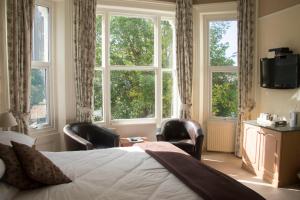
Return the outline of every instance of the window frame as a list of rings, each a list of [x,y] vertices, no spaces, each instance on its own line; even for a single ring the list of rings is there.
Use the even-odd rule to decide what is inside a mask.
[[[161,17],[161,21],[167,20],[171,22],[171,25],[174,31],[173,32],[173,52],[172,52],[174,57],[173,58],[173,66],[170,68],[164,68],[162,67],[162,63],[160,63],[161,69],[161,94],[161,112],[162,121],[177,117],[179,116],[179,112],[180,104],[178,87],[177,80],[176,75],[177,77],[176,64],[176,38],[175,21],[175,17]],[[172,99],[171,112],[171,116],[166,118],[163,117],[163,72],[167,72],[171,73],[173,81],[172,90]],[[162,55],[161,51],[158,55]],[[162,38],[160,37],[159,37],[160,39]],[[161,47],[160,50],[162,49]]]
[[[34,61],[32,58],[31,65],[31,69],[37,69],[46,70],[46,91],[47,107],[48,123],[43,124],[37,127],[38,128],[33,128],[29,126],[29,130],[31,134],[46,132],[49,132],[55,130],[55,122],[54,118],[55,114],[54,105],[54,82],[53,77],[54,79],[53,72],[54,74],[53,63],[54,58],[53,51],[53,37],[54,39],[53,28],[53,12],[54,14],[53,7],[53,3],[49,1],[45,0],[36,0],[35,2],[35,6],[38,6],[47,7],[49,12],[48,31],[48,62],[40,61]]]
[[[162,68],[161,57],[161,43],[160,20],[172,20],[175,25],[175,13],[157,11],[133,10],[126,8],[117,8],[105,6],[97,9],[97,15],[102,15],[102,68],[101,66],[102,74],[102,100],[103,104],[102,108],[103,112],[103,121],[94,121],[95,123],[108,126],[121,124],[140,124],[159,123],[163,120],[162,115],[163,108],[162,95],[163,85],[162,75],[164,71],[168,71],[172,72],[173,80],[172,97],[172,110],[179,107],[174,105],[174,101],[178,102],[178,98],[174,98],[176,89],[175,87],[176,59],[174,60],[172,68]],[[111,16],[125,16],[152,19],[154,28],[154,46],[153,63],[149,66],[119,66],[110,64],[110,25],[109,21]],[[149,71],[154,72],[155,88],[155,102],[154,117],[150,118],[119,119],[112,119],[111,104],[111,75],[111,71],[133,71]],[[173,54],[175,59],[175,45],[176,41],[175,36],[175,29],[173,32]],[[177,113],[173,112],[171,118]]]
[[[208,98],[208,117],[209,119],[220,120],[231,120],[235,121],[237,117],[226,116],[228,117],[222,116],[214,116],[212,110],[212,84],[213,86],[212,79],[213,73],[217,72],[232,73],[237,73],[238,76],[238,62],[236,66],[211,66],[210,63],[210,57],[209,30],[209,22],[214,21],[230,21],[237,20],[237,14],[235,13],[229,13],[227,14],[213,14],[204,16],[204,28],[203,32],[204,36],[204,45],[205,57],[204,64],[207,71],[207,82],[208,88],[207,92]]]

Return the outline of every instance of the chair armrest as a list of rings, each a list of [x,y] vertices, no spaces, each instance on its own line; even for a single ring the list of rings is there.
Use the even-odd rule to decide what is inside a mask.
[[[195,157],[199,160],[201,161],[202,149],[204,137],[203,131],[201,127],[202,126],[197,126],[197,134],[195,146]]]
[[[156,137],[157,141],[165,141],[165,138],[161,131],[161,128],[158,128],[156,131]]]
[[[203,131],[199,123],[195,121],[191,120],[184,120],[185,122],[185,127],[189,134],[191,139],[195,144],[195,157],[200,160],[201,160],[202,148],[204,137]]]
[[[94,149],[94,147],[92,143],[79,136],[78,135],[73,133],[69,128],[67,125],[63,130],[66,136],[70,137],[72,139],[76,142],[82,145],[87,149],[85,150],[89,150]]]

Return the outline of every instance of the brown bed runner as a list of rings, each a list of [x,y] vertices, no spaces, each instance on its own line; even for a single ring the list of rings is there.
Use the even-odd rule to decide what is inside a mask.
[[[263,200],[264,198],[257,193],[242,184],[230,177],[200,162],[189,155],[180,149],[169,143],[165,142],[149,142],[145,143],[140,143],[136,145],[142,148],[162,165],[171,172],[179,179],[205,200]]]

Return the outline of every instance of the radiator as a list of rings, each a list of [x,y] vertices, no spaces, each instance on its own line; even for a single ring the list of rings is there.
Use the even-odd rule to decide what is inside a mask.
[[[235,138],[236,125],[235,121],[227,120],[209,120],[207,124],[207,149],[208,151],[229,152],[234,152]]]

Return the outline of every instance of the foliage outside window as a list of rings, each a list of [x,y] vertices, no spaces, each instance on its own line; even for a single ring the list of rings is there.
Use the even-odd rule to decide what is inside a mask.
[[[50,59],[50,36],[49,31],[50,13],[48,7],[39,5],[35,5],[34,13],[35,12],[33,23],[33,33],[32,58],[31,81],[30,108],[30,115],[29,124],[31,128],[41,128],[46,126],[50,124],[49,115],[50,115],[49,110],[49,87],[48,80],[49,82]]]
[[[105,109],[110,111],[109,115],[111,120],[128,119],[155,118],[157,117],[155,112],[158,101],[162,101],[162,113],[163,117],[171,117],[172,113],[173,87],[173,41],[174,28],[169,20],[161,19],[159,30],[161,34],[161,53],[160,57],[155,50],[155,43],[158,38],[156,34],[157,29],[155,29],[156,23],[155,19],[141,16],[125,16],[121,15],[108,15],[104,18],[101,14],[97,16],[96,53],[96,62],[94,88],[94,121],[104,121],[103,108],[104,104],[110,107]],[[107,52],[108,56],[106,66],[102,66],[102,55],[106,55],[101,49],[109,45],[109,49],[103,50]],[[161,57],[161,66],[157,66],[156,58]],[[162,95],[158,96],[162,99],[156,99],[156,92],[159,92],[160,87]],[[109,29],[107,39],[103,39],[104,34],[106,29]],[[109,27],[103,26],[104,20],[108,20]],[[161,80],[157,79],[157,73],[162,73]],[[107,87],[109,94],[102,93]],[[102,81],[105,76],[109,82]],[[106,46],[105,41],[110,43]]]
[[[94,110],[93,117],[95,121],[102,121],[103,119],[103,95],[102,91],[103,87],[102,88],[103,83],[102,78],[103,74],[102,61],[102,16],[98,15],[96,19],[96,63],[94,77]]]
[[[115,70],[111,72],[111,109],[112,119],[123,119],[146,118],[155,118],[155,80],[154,81],[155,76],[153,71],[117,71]]]
[[[236,117],[237,111],[237,84],[238,80],[237,75],[237,20],[228,21],[224,20],[219,21],[210,21],[209,24],[209,68],[211,80],[211,110],[212,116],[219,117]]]
[[[140,71],[141,66],[153,66],[154,50],[154,25],[152,19],[144,18],[139,18],[119,16],[111,16],[110,21],[110,62],[111,66],[121,66],[120,68],[111,71],[111,118],[114,119],[155,118],[155,77],[154,70],[146,71]],[[122,67],[129,67],[133,67],[129,70],[122,70]]]
[[[173,53],[174,47],[174,42],[173,33],[174,27],[172,27],[172,23],[170,21],[166,20],[162,20],[161,23],[161,30],[162,52],[162,75],[163,87],[162,91],[163,95],[162,103],[163,109],[162,114],[163,118],[170,118],[172,115],[172,109],[173,91],[173,74],[172,74],[174,70],[172,69],[174,65],[174,51]]]
[[[111,16],[110,21],[110,64],[113,66],[152,66],[154,57],[154,25],[152,19],[143,18],[139,18],[119,16]]]

